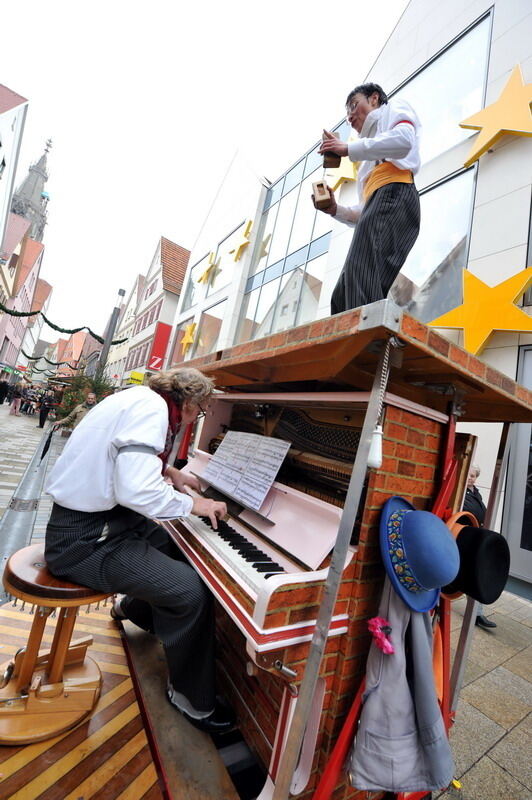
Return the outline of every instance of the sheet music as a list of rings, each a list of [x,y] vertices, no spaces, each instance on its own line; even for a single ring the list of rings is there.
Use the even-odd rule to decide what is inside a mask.
[[[266,495],[273,483],[290,445],[287,441],[255,434],[229,430],[201,476],[214,487],[251,509],[259,511]]]

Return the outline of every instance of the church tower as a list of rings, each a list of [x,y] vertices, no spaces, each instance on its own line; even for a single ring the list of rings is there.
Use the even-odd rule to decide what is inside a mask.
[[[29,220],[31,224],[29,231],[29,237],[38,242],[42,241],[47,220],[47,207],[50,195],[43,189],[48,179],[47,166],[47,155],[53,143],[48,139],[43,154],[37,163],[31,166],[27,176],[13,195],[11,208],[12,212]]]

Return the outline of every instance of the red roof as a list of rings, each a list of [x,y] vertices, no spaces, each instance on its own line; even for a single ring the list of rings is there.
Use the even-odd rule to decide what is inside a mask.
[[[49,283],[42,279],[38,278],[31,307],[31,311],[41,310],[52,291],[52,287]],[[28,319],[28,326],[31,327],[38,317],[34,316]]]
[[[5,86],[0,83],[0,113],[3,113],[12,109],[24,103],[28,102],[26,98],[22,97]]]
[[[22,263],[20,267],[14,292],[16,295],[25,282],[29,274],[33,268],[39,256],[44,249],[44,245],[31,239],[27,239],[24,247],[22,248],[21,253]]]
[[[31,221],[23,217],[13,213],[9,213],[8,217],[2,246],[0,250],[0,259],[9,261],[16,247],[22,240],[27,231],[31,225]]]
[[[190,254],[188,250],[161,236],[161,258],[163,282],[163,288],[166,290],[176,294],[180,294],[182,289],[183,283]]]

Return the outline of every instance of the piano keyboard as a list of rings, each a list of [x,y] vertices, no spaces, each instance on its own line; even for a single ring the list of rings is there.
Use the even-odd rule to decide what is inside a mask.
[[[234,528],[223,520],[218,520],[218,530],[213,529],[209,518],[190,516],[184,522],[191,527],[200,540],[212,548],[222,562],[232,568],[247,586],[257,594],[271,576],[288,572],[301,571],[301,568],[274,550],[249,531],[245,530],[245,535]]]

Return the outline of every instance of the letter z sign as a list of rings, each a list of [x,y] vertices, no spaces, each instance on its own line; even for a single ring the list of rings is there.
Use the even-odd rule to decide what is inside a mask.
[[[159,322],[157,324],[151,352],[148,359],[148,369],[157,371],[162,369],[163,364],[171,331],[171,325]]]

